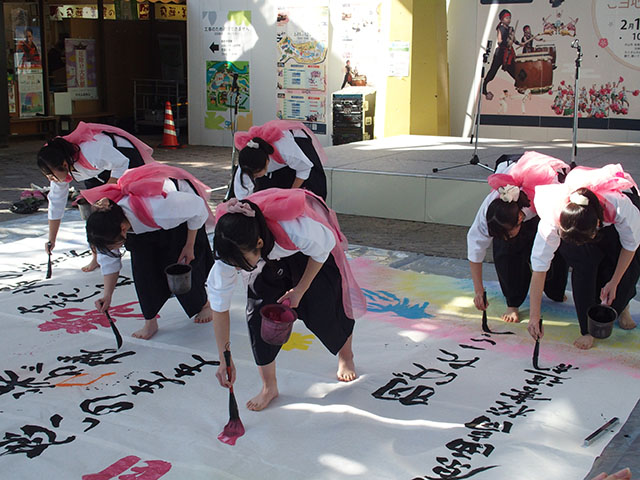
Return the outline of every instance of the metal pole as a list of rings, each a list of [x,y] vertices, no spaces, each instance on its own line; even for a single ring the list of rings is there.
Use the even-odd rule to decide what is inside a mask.
[[[573,128],[572,146],[571,155],[571,164],[570,162],[571,169],[577,165],[575,161],[577,154],[577,139],[578,117],[578,84],[579,72],[582,54],[578,38],[572,42],[571,47],[577,49],[577,54],[575,62],[575,70],[574,93],[574,105]]]

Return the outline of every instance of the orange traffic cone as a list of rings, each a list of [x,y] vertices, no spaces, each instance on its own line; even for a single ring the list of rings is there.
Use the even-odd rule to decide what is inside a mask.
[[[168,100],[165,105],[165,116],[164,121],[163,140],[159,147],[164,148],[169,148],[174,149],[181,148],[181,145],[178,143],[176,131],[171,108],[171,104]]]

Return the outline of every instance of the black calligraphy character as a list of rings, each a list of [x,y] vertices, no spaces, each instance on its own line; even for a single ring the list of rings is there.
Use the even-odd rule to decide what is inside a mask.
[[[90,417],[85,417],[85,418],[82,423],[87,423],[90,425],[83,431],[86,432],[97,426],[100,422],[100,421],[94,418]]]
[[[58,356],[57,360],[64,362],[81,363],[90,366],[120,364],[119,359],[128,356],[135,355],[135,351],[130,351],[118,353],[116,349],[110,348],[101,350],[92,351],[81,349],[80,351],[83,355],[71,356]],[[109,356],[109,354],[117,354],[113,355]]]
[[[423,380],[440,378],[444,378],[447,380],[436,381],[435,384],[438,385],[444,385],[454,380],[457,376],[457,374],[450,372],[446,373],[441,370],[433,368],[426,368],[422,365],[417,363],[412,364],[422,370],[416,374],[412,374],[405,372],[401,374],[413,380],[421,379]],[[433,373],[437,374],[439,375],[429,375]]]
[[[101,402],[125,396],[126,397],[125,393],[113,396],[96,397],[96,398],[84,400],[80,405],[81,410],[92,415],[105,415],[111,413],[117,413],[123,411],[129,410],[134,408],[134,404],[131,402],[116,402],[111,404],[93,406],[99,402]]]
[[[159,377],[158,379],[152,381],[143,379],[138,380],[138,386],[130,386],[131,390],[134,395],[141,393],[154,393],[155,390],[164,388],[163,383],[172,383],[182,385],[186,385],[184,381],[171,378],[167,378],[162,372],[156,371],[150,372]]]
[[[445,446],[453,452],[452,455],[459,458],[471,459],[471,456],[479,453],[487,457],[491,454],[495,447],[490,444],[483,444],[476,442],[470,442],[460,438],[449,442]]]
[[[516,418],[520,416],[526,416],[527,413],[535,412],[535,409],[529,408],[525,405],[523,405],[518,408],[516,406],[504,401],[496,401],[499,407],[490,407],[486,412],[495,416],[508,415],[509,418]],[[517,411],[513,411],[517,408]]]
[[[572,378],[570,377],[562,377],[558,375],[554,375],[550,373],[533,370],[526,369],[527,374],[532,372],[533,376],[525,381],[527,384],[536,386],[545,385],[551,387],[555,385],[561,385],[563,381]]]
[[[474,368],[476,367],[473,364],[479,360],[479,357],[474,357],[476,358],[470,360],[466,360],[460,359],[458,355],[447,351],[442,349],[439,349],[442,353],[451,357],[451,359],[437,357],[438,360],[449,364],[450,367],[457,370],[458,369],[467,367]]]
[[[5,450],[0,455],[25,454],[29,458],[33,458],[38,456],[47,448],[54,445],[59,445],[69,443],[75,440],[76,436],[70,436],[63,440],[59,441],[56,440],[57,436],[55,432],[44,427],[33,425],[25,425],[20,428],[24,435],[17,434],[9,432],[5,433],[3,440],[0,440],[0,448]],[[62,417],[55,413],[50,419],[51,424],[55,428],[59,427]]]
[[[442,466],[436,466],[431,470],[438,476],[431,476],[417,477],[412,480],[458,480],[470,478],[481,472],[497,467],[498,465],[487,466],[473,469],[465,473],[464,474],[462,469],[469,470],[472,466],[469,464],[464,464],[457,460],[451,459],[449,464],[444,463],[449,459],[445,457],[437,457],[436,459]]]
[[[429,397],[430,397],[436,392],[432,387],[423,385],[413,386],[397,387],[397,385],[408,385],[408,383],[403,377],[397,377],[389,381],[385,386],[384,386],[372,393],[375,398],[383,400],[397,400],[404,405],[416,405],[420,404],[427,405]],[[411,393],[403,397],[401,396],[406,392],[410,391],[413,390]]]
[[[509,390],[515,394],[504,393],[506,392],[499,393],[503,396],[507,397],[515,401],[517,405],[524,403],[528,400],[546,401],[550,401],[550,398],[535,398],[543,393],[535,387],[523,386],[522,390],[514,389]]]
[[[483,415],[477,417],[473,420],[471,422],[465,423],[465,427],[473,430],[468,436],[475,441],[479,441],[481,439],[489,438],[492,434],[498,432],[509,434],[513,425],[512,422],[505,421],[500,424],[500,422],[491,422],[489,417]]]
[[[579,369],[579,367],[575,367],[570,364],[567,364],[561,363],[552,368],[552,371],[557,374],[562,374],[574,369]]]
[[[192,358],[199,361],[200,363],[194,366],[190,366],[181,362],[174,370],[176,373],[176,378],[180,378],[184,376],[193,376],[196,374],[193,372],[201,372],[204,365],[218,366],[221,363],[218,361],[206,361],[200,356],[196,354],[192,354]]]
[[[36,381],[34,377],[30,377],[21,379],[15,372],[9,370],[5,370],[5,376],[0,376],[0,396],[13,391],[19,388],[24,390],[13,394],[13,397],[17,399],[27,393],[41,393],[41,389],[46,388],[51,388],[55,387],[44,381]]]

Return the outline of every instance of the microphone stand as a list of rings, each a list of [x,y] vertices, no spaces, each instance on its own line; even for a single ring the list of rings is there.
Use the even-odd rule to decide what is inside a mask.
[[[477,153],[478,141],[478,135],[480,116],[480,112],[482,96],[482,87],[485,75],[485,64],[489,63],[489,58],[491,51],[492,41],[488,40],[487,46],[483,55],[483,59],[481,73],[480,86],[478,94],[478,100],[475,115],[475,132],[470,140],[475,141],[473,154],[471,159],[468,163],[460,164],[442,168],[432,168],[433,173],[437,172],[469,165],[477,165],[494,173],[494,169],[485,164],[480,163]]]
[[[581,47],[577,38],[572,42],[571,47],[577,49],[577,54],[575,62],[575,70],[574,93],[574,105],[573,128],[571,158],[570,167],[573,168],[577,165],[575,161],[577,153],[577,139],[578,117],[578,79],[582,56]]]
[[[232,85],[230,90],[229,103],[232,140],[231,176],[227,190],[224,199],[225,202],[233,197],[233,184],[237,167],[236,157],[237,151],[235,144],[235,134],[237,129],[236,120],[238,109],[238,94],[239,88],[237,82],[238,78],[238,74],[234,72]]]

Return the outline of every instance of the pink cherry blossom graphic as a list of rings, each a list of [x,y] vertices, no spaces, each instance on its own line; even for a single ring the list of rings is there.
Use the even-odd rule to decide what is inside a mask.
[[[605,38],[601,38],[598,43],[598,45],[602,48],[606,48],[608,45],[608,40]]]

